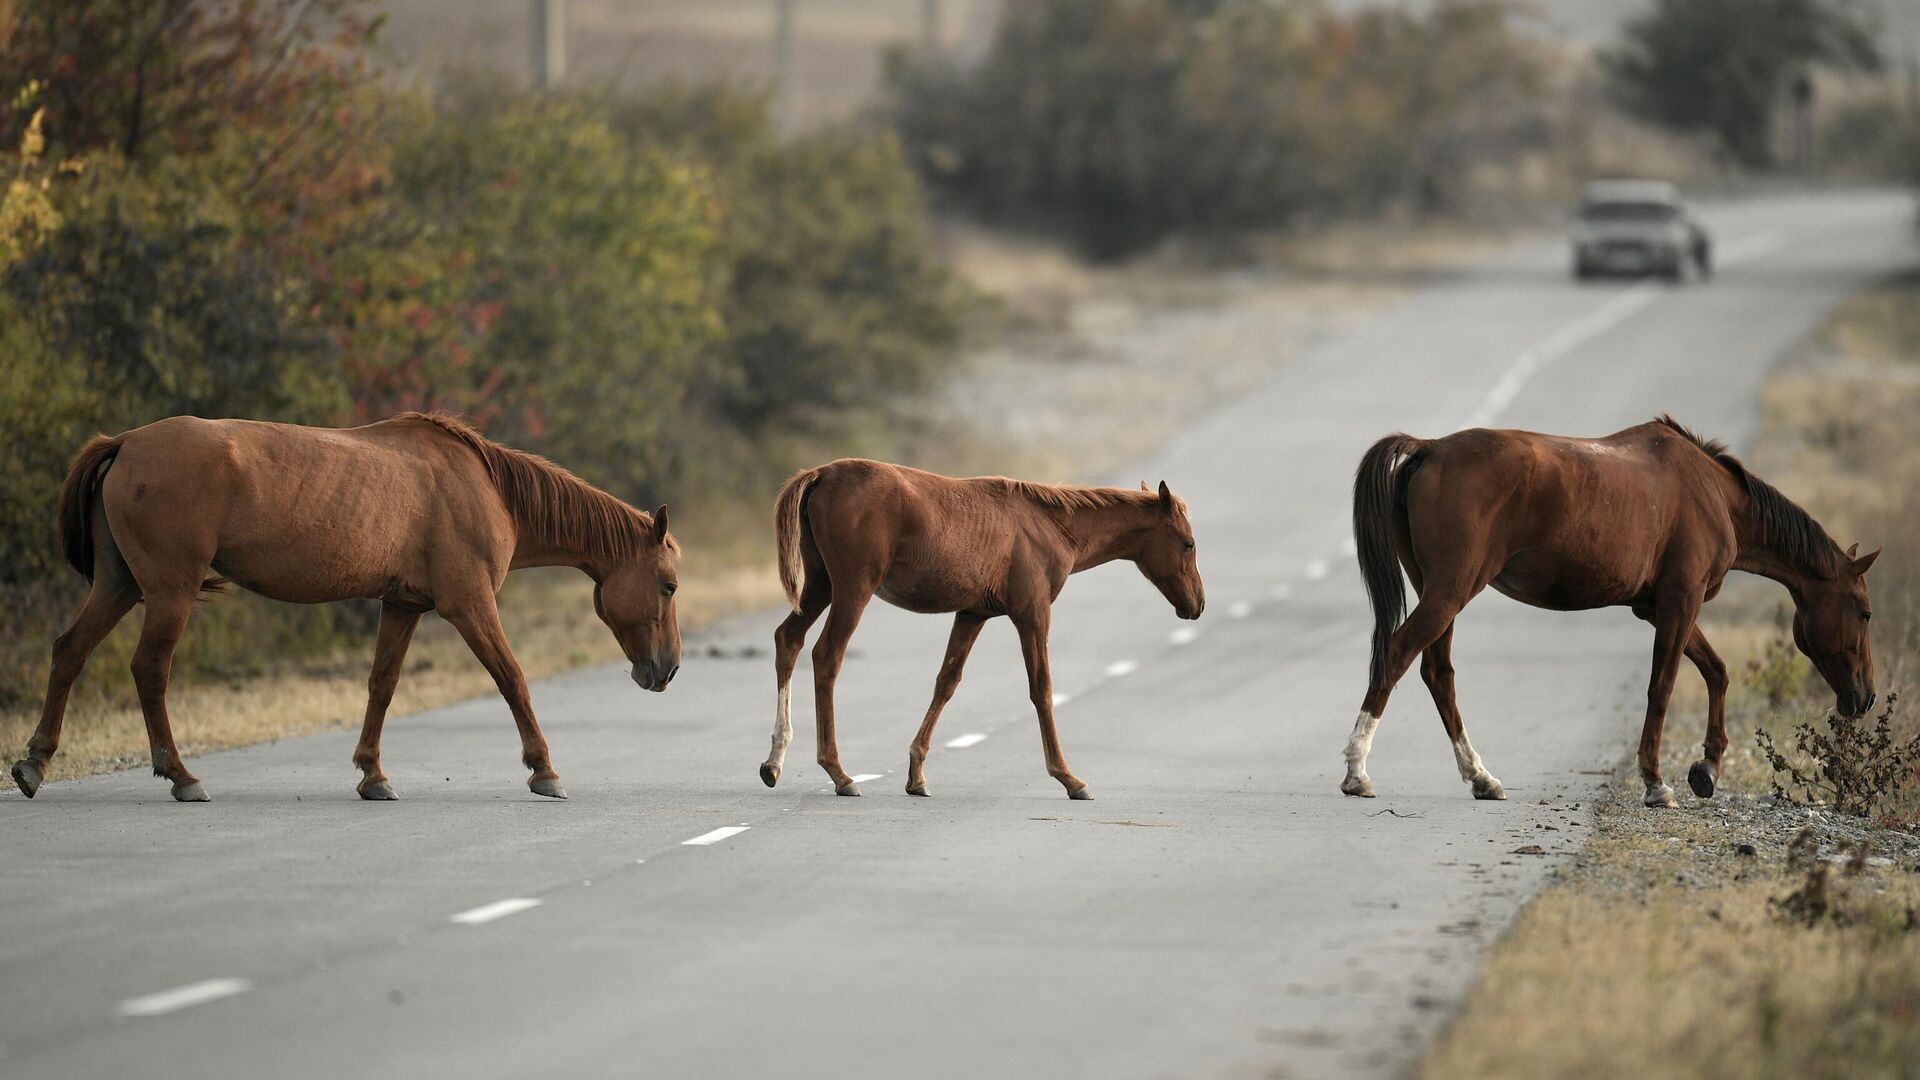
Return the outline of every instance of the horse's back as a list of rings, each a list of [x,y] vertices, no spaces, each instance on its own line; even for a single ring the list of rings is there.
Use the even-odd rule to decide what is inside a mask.
[[[1676,549],[1697,548],[1716,556],[1731,542],[1723,514],[1716,518],[1711,461],[1688,440],[1659,423],[1649,423],[1595,439],[1511,430],[1471,429],[1429,443],[1406,483],[1406,513],[1414,549],[1432,550],[1447,537],[1472,537],[1498,569],[1490,584],[1505,594],[1542,607],[1573,609],[1628,603],[1652,585]]]
[[[110,523],[121,548],[209,560],[220,574],[275,599],[310,602],[380,594],[398,585],[426,590],[426,552],[433,542],[464,535],[483,548],[499,547],[500,513],[479,459],[466,448],[418,423],[395,420],[353,429],[314,428],[244,420],[174,417],[128,432],[102,487]]]

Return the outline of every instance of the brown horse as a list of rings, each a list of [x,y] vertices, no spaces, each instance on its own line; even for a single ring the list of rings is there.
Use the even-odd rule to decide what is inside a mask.
[[[777,497],[775,519],[780,576],[794,610],[775,631],[778,702],[771,752],[759,773],[769,788],[778,781],[791,738],[790,679],[808,628],[831,606],[831,613],[813,651],[818,760],[842,796],[860,793],[839,762],[834,724],[833,687],[853,631],[872,595],[922,614],[955,612],[955,621],[931,705],[910,748],[907,792],[926,796],[924,763],[938,716],[958,685],[965,660],[986,619],[1006,614],[1018,630],[1048,771],[1074,799],[1091,799],[1086,784],[1069,771],[1056,737],[1047,647],[1051,606],[1070,574],[1118,559],[1131,560],[1185,619],[1198,619],[1205,605],[1187,507],[1162,483],[1157,491],[1042,485],[997,477],[954,479],[906,467],[859,459],[844,459],[794,475]]]
[[[1370,685],[1346,750],[1347,773],[1340,789],[1348,795],[1373,796],[1365,758],[1389,695],[1416,655],[1465,779],[1478,799],[1506,798],[1468,741],[1455,700],[1450,650],[1454,617],[1485,586],[1533,606],[1561,611],[1624,605],[1656,628],[1652,672],[1638,762],[1650,808],[1678,805],[1658,768],[1662,727],[1681,657],[1693,661],[1710,691],[1704,757],[1689,769],[1689,785],[1703,798],[1713,794],[1724,749],[1727,670],[1695,624],[1703,603],[1717,595],[1729,569],[1759,574],[1785,584],[1796,605],[1793,636],[1834,690],[1839,712],[1858,717],[1875,699],[1865,574],[1879,553],[1843,552],[1805,511],[1751,472],[1719,442],[1703,440],[1667,416],[1600,439],[1565,438],[1518,431],[1473,429],[1433,441],[1397,434],[1378,441],[1364,456],[1355,480],[1354,533],[1375,619]],[[1403,566],[1419,598],[1404,622]]]
[[[532,792],[565,798],[497,613],[494,598],[511,569],[547,565],[577,566],[595,580],[595,608],[633,664],[632,677],[643,688],[663,691],[679,667],[679,638],[673,602],[678,546],[668,534],[665,506],[649,517],[543,459],[498,445],[455,418],[408,413],[370,426],[341,430],[177,416],[85,445],[68,473],[60,500],[59,524],[67,559],[93,585],[75,620],[56,640],[42,719],[11,775],[25,795],[34,796],[59,742],[68,694],[92,650],[137,602],[146,608],[132,669],[149,736],[153,766],[179,801],[206,801],[208,794],[179,758],[165,704],[172,655],[199,593],[231,582],[273,599],[304,604],[370,597],[383,602],[368,704],[354,763],[364,774],[357,791],[365,800],[396,798],[380,766],[379,735],[415,627],[424,612],[438,609],[492,675],[517,724]]]

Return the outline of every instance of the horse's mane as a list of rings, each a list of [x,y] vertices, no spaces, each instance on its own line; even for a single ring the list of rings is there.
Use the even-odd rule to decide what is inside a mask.
[[[495,443],[461,419],[447,414],[408,412],[393,419],[420,421],[434,426],[472,449],[480,458],[522,538],[563,549],[624,559],[636,555],[653,527],[653,517],[596,488],[543,457]]]
[[[1748,518],[1766,546],[1802,570],[1818,574],[1830,573],[1840,549],[1838,545],[1815,519],[1780,491],[1753,473],[1720,440],[1703,438],[1667,414],[1662,414],[1656,421],[1688,440],[1733,474],[1749,497]]]
[[[1097,509],[1116,506],[1139,506],[1158,502],[1158,493],[1149,491],[1117,488],[1046,484],[1016,480],[1006,480],[1009,489],[1047,507],[1065,510]]]

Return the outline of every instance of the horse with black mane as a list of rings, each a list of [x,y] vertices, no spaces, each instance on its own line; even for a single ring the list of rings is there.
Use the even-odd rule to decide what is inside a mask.
[[[1597,440],[1506,430],[1471,429],[1432,441],[1395,433],[1377,442],[1363,457],[1355,481],[1352,525],[1375,620],[1369,685],[1346,750],[1345,794],[1373,797],[1365,760],[1389,694],[1416,656],[1455,752],[1458,768],[1477,799],[1505,799],[1505,792],[1467,740],[1455,699],[1450,649],[1455,616],[1487,586],[1524,603],[1557,611],[1626,606],[1655,629],[1652,671],[1638,761],[1648,807],[1675,807],[1675,794],[1660,778],[1661,731],[1681,658],[1693,661],[1710,693],[1704,756],[1689,768],[1688,783],[1700,798],[1713,794],[1726,741],[1724,704],[1728,670],[1695,624],[1702,605],[1718,593],[1730,569],[1759,574],[1784,584],[1794,602],[1793,637],[1835,693],[1837,711],[1854,718],[1875,702],[1866,574],[1879,553],[1840,548],[1810,515],[1748,469],[1718,441],[1706,440],[1665,416]],[[1403,568],[1419,599],[1406,615]]]
[[[179,801],[206,801],[206,790],[184,765],[174,743],[165,701],[172,656],[199,594],[231,583],[276,600],[308,604],[368,597],[382,602],[368,704],[354,762],[364,773],[357,792],[370,801],[396,798],[380,764],[379,736],[415,627],[425,611],[439,610],[490,673],[513,714],[534,794],[566,798],[494,603],[509,570],[554,564],[578,567],[595,581],[594,605],[632,663],[632,677],[643,689],[663,691],[679,667],[679,637],[673,599],[679,548],[668,532],[665,505],[649,516],[541,458],[499,445],[451,416],[411,413],[351,430],[178,416],[88,443],[74,460],[61,493],[58,521],[67,560],[92,586],[72,624],[55,639],[43,716],[11,776],[28,797],[35,795],[59,743],[69,691],[93,649],[138,602],[146,609],[131,667],[149,736],[153,767]]]

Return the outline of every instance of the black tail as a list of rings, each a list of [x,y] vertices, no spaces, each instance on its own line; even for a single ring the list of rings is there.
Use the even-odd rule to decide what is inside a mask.
[[[58,507],[58,524],[61,543],[68,563],[90,582],[94,575],[94,547],[91,524],[93,503],[97,498],[105,465],[113,460],[120,450],[123,437],[96,436],[85,445],[75,458],[64,481]]]
[[[1406,587],[1394,544],[1395,517],[1403,512],[1400,480],[1403,458],[1409,467],[1417,462],[1428,442],[1397,432],[1378,441],[1364,455],[1355,476],[1353,504],[1353,532],[1360,566],[1374,614],[1370,687],[1381,683],[1390,636],[1404,618],[1406,607]]]

